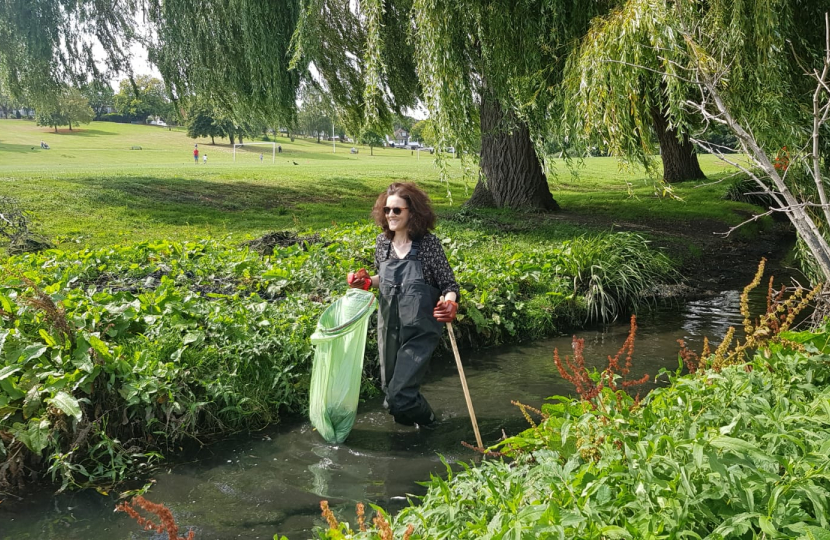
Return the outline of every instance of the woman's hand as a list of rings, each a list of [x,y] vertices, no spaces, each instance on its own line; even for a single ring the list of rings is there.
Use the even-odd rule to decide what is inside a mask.
[[[452,300],[440,300],[437,304],[434,310],[433,315],[438,322],[447,323],[452,323],[455,319],[457,314],[458,304]]]
[[[356,272],[349,272],[347,276],[347,282],[350,288],[357,288],[367,290],[371,287],[372,280],[367,270],[361,269]]]

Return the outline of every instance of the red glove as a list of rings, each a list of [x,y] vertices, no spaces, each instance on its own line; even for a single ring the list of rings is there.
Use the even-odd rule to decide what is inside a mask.
[[[371,277],[366,269],[361,269],[356,272],[349,272],[347,276],[347,282],[350,288],[359,288],[367,291],[371,286]]]
[[[457,315],[458,305],[455,301],[447,300],[445,301],[439,301],[434,310],[433,315],[438,322],[446,323],[450,323],[454,321]]]

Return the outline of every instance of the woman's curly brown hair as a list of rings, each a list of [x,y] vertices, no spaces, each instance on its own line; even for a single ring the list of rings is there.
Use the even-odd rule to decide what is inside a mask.
[[[390,231],[383,209],[389,196],[395,195],[406,200],[410,214],[408,224],[408,231],[411,239],[422,239],[430,230],[434,229],[437,218],[431,206],[431,202],[427,194],[413,183],[396,183],[392,184],[382,193],[378,197],[372,211],[372,215],[377,225],[383,230],[383,234],[390,240],[394,237],[394,232]]]

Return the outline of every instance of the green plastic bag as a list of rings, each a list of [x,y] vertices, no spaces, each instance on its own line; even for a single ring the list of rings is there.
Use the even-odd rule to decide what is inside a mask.
[[[377,307],[377,301],[373,293],[357,289],[349,289],[346,295],[336,301],[324,311],[310,340],[315,348],[311,382],[309,415],[312,424],[327,442],[334,444],[342,443],[348,436],[354,424],[359,397],[366,338],[370,316]]]

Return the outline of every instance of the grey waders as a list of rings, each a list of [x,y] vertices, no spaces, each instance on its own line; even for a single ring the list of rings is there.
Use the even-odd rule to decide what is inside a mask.
[[[410,251],[404,259],[390,259],[388,250],[386,260],[380,263],[379,274],[379,285],[380,291],[378,337],[382,382],[386,397],[386,405],[396,422],[407,425],[428,425],[434,421],[435,415],[419,389],[428,367],[429,361],[439,341],[443,327],[432,315],[440,296],[440,291],[426,282],[423,275],[422,262],[416,259],[420,243],[414,239]]]

